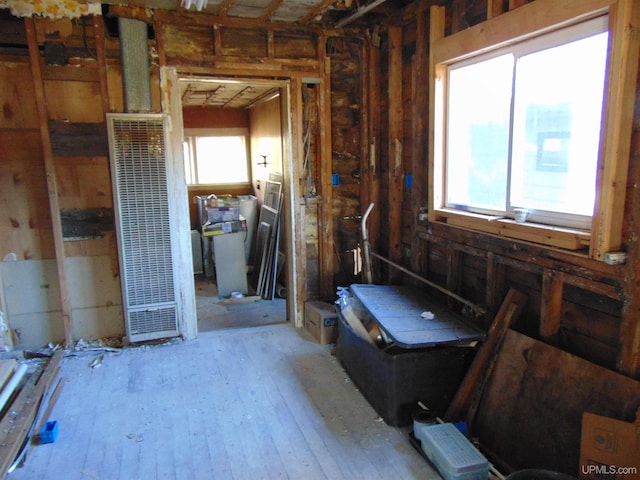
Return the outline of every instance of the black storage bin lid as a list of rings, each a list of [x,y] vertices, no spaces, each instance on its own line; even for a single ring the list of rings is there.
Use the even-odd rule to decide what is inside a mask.
[[[468,345],[485,339],[484,331],[466,321],[461,315],[457,314],[446,307],[436,302],[422,291],[414,287],[364,284],[353,284],[349,287],[353,295],[371,315],[388,336],[397,346],[409,349],[429,347],[440,345]]]

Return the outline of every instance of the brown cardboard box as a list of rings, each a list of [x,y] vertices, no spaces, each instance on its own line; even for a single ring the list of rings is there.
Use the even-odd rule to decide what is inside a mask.
[[[307,301],[305,305],[305,327],[320,344],[336,343],[338,331],[337,314],[334,305],[330,303],[321,301]]]
[[[628,480],[640,478],[640,417],[640,409],[634,424],[585,412],[583,413],[580,464],[580,477],[584,479],[599,480]]]

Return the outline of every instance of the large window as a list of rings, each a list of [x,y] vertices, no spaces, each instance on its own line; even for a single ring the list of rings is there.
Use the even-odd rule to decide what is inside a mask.
[[[640,42],[635,26],[640,24],[640,3],[635,0],[591,0],[587,3],[568,0],[538,0],[451,35],[445,36],[445,11],[440,7],[432,7],[431,75],[429,178],[429,221],[574,250],[588,250],[589,257],[604,260],[606,253],[622,250],[622,235]],[[515,222],[515,209],[526,209],[529,215],[525,222]]]
[[[606,16],[494,52],[490,55],[452,64],[449,69],[446,153],[446,203],[448,207],[489,214],[511,216],[514,208],[527,208],[530,221],[569,227],[590,229],[595,199],[597,167],[608,39]]]
[[[186,177],[188,185],[200,185],[246,183],[250,183],[249,166],[249,159],[246,137],[242,136],[186,136],[183,143],[184,152]]]

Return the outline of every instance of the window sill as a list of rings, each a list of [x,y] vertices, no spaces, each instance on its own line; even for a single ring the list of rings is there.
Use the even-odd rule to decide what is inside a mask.
[[[588,231],[558,227],[530,222],[519,223],[510,218],[484,215],[448,209],[437,209],[431,217],[431,220],[445,222],[450,225],[487,233],[507,238],[511,238],[571,250],[579,250],[589,247],[591,236]]]

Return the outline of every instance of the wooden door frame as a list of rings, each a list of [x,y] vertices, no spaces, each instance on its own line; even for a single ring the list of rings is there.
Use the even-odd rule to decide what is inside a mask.
[[[243,78],[233,77],[236,81],[240,80],[249,84],[253,83],[270,84],[280,89],[280,100],[282,123],[282,156],[284,184],[284,223],[286,267],[287,276],[286,289],[287,319],[297,327],[303,325],[304,298],[299,293],[305,291],[296,267],[300,261],[304,262],[304,240],[299,209],[294,199],[300,197],[299,186],[294,180],[301,176],[299,162],[294,161],[294,146],[301,142],[300,131],[291,124],[302,114],[293,107],[291,85],[296,79],[275,80],[266,78]],[[182,140],[183,132],[182,109],[179,85],[181,78],[174,67],[161,67],[161,75],[165,80],[162,88],[163,112],[172,116],[172,141],[174,142],[173,155],[179,155],[182,161],[173,163],[183,165]],[[185,316],[185,337],[194,338],[197,334],[197,317],[194,310],[194,315]],[[219,75],[203,76],[196,79],[189,77],[190,82],[225,78]]]

